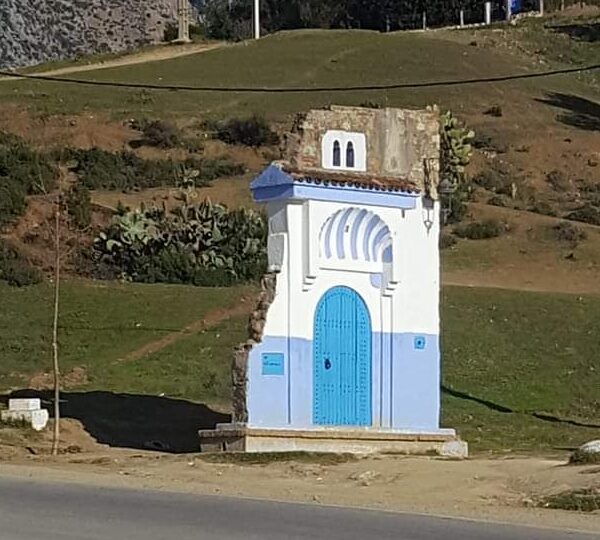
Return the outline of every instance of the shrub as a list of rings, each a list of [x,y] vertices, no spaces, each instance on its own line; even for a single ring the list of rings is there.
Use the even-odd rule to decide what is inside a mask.
[[[570,243],[576,245],[581,241],[587,238],[586,232],[576,225],[568,221],[562,221],[552,227],[557,240]]]
[[[561,171],[557,170],[554,170],[546,175],[546,180],[552,187],[556,191],[570,191],[572,187],[572,184],[568,177]]]
[[[485,116],[486,115],[487,115],[495,117],[502,117],[503,115],[503,111],[501,106],[499,105],[495,105],[484,111]]]
[[[190,170],[199,172],[195,177],[196,186],[206,186],[211,181],[219,177],[239,174],[243,172],[243,167],[224,158],[210,159],[196,159],[190,158],[178,163],[170,159],[162,160],[145,160],[130,152],[111,153],[97,148],[87,149],[67,149],[62,158],[76,162],[73,169],[79,177],[81,184],[89,189],[99,189],[129,191],[135,189],[178,185]]]
[[[169,23],[164,27],[163,38],[163,42],[171,42],[177,39],[179,34],[178,29],[178,25],[174,23]]]
[[[11,246],[7,244],[4,240],[0,239],[0,281],[5,281],[12,286],[22,287],[39,283],[42,281],[43,277],[40,271],[35,267],[30,264],[28,260],[21,256],[19,252]]]
[[[122,212],[114,217],[112,224],[96,239],[95,248],[98,276],[122,275],[135,281],[148,282],[189,283],[197,285],[227,286],[237,282],[257,280],[263,275],[266,268],[266,221],[262,215],[250,210],[243,209],[228,211],[226,207],[206,202],[196,205],[184,204],[170,212],[155,208]]]
[[[513,189],[512,185],[513,183],[507,171],[501,170],[497,168],[489,168],[480,172],[473,178],[473,182],[483,188],[498,194],[512,196]]]
[[[182,144],[179,131],[173,124],[159,120],[154,120],[150,121],[144,120],[132,122],[132,128],[143,132],[143,138],[138,144],[165,149],[174,148]]]
[[[481,150],[493,150],[493,142],[491,137],[480,132],[478,132],[475,136],[472,143],[474,148]]]
[[[49,157],[32,149],[21,139],[12,135],[0,132],[0,225],[12,220],[23,213],[26,207],[26,195],[46,193],[55,187],[58,176],[58,170]]]
[[[361,102],[359,106],[365,108],[375,109],[379,109],[383,108],[381,104],[379,102],[371,100],[366,100],[362,102]]]
[[[569,220],[582,222],[594,225],[600,226],[600,206],[596,206],[588,203],[570,213],[566,216]]]
[[[253,147],[257,147],[267,145],[275,145],[279,143],[279,136],[270,127],[264,118],[256,115],[243,119],[238,118],[206,125],[216,131],[216,138],[230,144],[238,144]]]
[[[463,181],[457,185],[455,190],[452,194],[441,195],[441,203],[443,208],[449,208],[450,212],[447,214],[445,224],[451,224],[458,223],[463,220],[467,213],[468,209],[467,203],[470,199],[471,195],[471,188],[470,183]]]
[[[529,211],[540,214],[554,217],[558,215],[558,211],[551,204],[546,201],[536,201],[529,207]]]
[[[462,238],[466,238],[474,240],[494,238],[500,236],[505,231],[505,227],[499,220],[489,219],[481,222],[474,222],[457,226],[454,230],[454,234]]]
[[[77,184],[69,189],[66,196],[66,205],[68,214],[76,228],[80,229],[84,229],[90,226],[91,222],[91,198],[89,190],[84,186]]]
[[[448,249],[456,245],[457,241],[456,237],[450,234],[445,233],[441,233],[440,235],[439,242],[439,248],[442,250]]]
[[[510,198],[505,195],[495,195],[488,199],[487,204],[494,206],[507,208],[512,206]]]

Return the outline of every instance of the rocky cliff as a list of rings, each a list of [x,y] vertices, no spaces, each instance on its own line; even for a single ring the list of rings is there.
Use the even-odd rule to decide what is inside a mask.
[[[177,0],[0,0],[0,68],[27,66],[43,62],[72,58],[82,55],[121,51],[160,41],[163,37],[165,25],[176,21]]]

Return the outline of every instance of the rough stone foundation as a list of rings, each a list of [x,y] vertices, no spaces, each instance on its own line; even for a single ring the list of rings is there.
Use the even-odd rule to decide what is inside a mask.
[[[247,369],[249,353],[254,345],[262,340],[268,310],[275,297],[276,287],[276,274],[272,273],[268,273],[263,278],[261,282],[261,290],[255,310],[251,314],[248,326],[249,336],[249,340],[235,349],[232,370],[233,394],[233,421],[236,423],[246,423],[248,419],[246,392],[247,382]]]

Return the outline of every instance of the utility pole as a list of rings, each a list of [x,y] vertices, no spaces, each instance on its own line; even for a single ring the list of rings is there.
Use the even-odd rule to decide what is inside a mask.
[[[257,41],[261,36],[260,19],[260,0],[254,0],[254,37]]]
[[[178,0],[178,37],[177,42],[182,43],[187,43],[191,42],[189,30],[190,24],[190,11],[189,0]]]

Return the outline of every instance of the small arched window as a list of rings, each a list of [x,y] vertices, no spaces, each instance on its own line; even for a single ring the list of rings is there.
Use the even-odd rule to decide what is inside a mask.
[[[335,140],[333,146],[333,166],[338,167],[342,166],[341,165],[341,149],[339,141]]]
[[[354,146],[352,142],[348,142],[346,150],[346,167],[349,168],[354,168],[355,166],[355,155]]]

